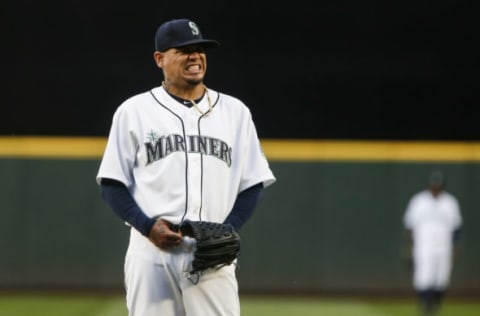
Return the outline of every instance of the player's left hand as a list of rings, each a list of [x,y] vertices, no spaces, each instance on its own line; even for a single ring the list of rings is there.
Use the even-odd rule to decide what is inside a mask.
[[[191,274],[201,272],[208,269],[218,269],[224,266],[232,264],[236,260],[239,255],[240,249],[240,237],[238,233],[232,225],[205,221],[195,221],[185,220],[178,228],[184,236],[193,237],[196,241],[196,247],[193,260]]]
[[[168,249],[179,245],[182,241],[182,236],[179,232],[172,230],[172,224],[167,221],[162,219],[158,219],[153,226],[149,234],[149,240],[153,243],[158,247],[162,249]]]

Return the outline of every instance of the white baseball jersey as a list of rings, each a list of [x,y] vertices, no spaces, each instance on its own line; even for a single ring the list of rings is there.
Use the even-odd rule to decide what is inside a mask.
[[[204,116],[196,107],[188,108],[174,99],[160,86],[150,91],[133,96],[120,105],[115,112],[106,148],[97,176],[97,183],[102,178],[109,178],[117,180],[125,184],[140,207],[149,217],[159,216],[173,223],[179,223],[183,219],[223,222],[231,210],[239,192],[261,182],[267,187],[276,180],[263,153],[249,109],[239,100],[231,96],[219,93],[210,89],[197,106],[204,114],[209,108],[209,98],[214,110]]]
[[[459,204],[456,198],[451,194],[445,191],[434,197],[429,190],[425,190],[414,195],[409,202],[404,217],[404,226],[412,231],[413,235],[414,280],[414,284],[417,289],[424,289],[432,287],[442,289],[448,285],[451,267],[451,259],[453,244],[453,232],[462,225],[462,221]]]
[[[106,148],[97,175],[97,183],[103,178],[115,179],[125,184],[141,209],[150,217],[160,217],[178,225],[183,219],[223,222],[230,212],[239,192],[259,183],[267,187],[276,180],[263,153],[249,109],[238,99],[209,89],[197,107],[188,108],[174,99],[160,86],[150,91],[133,96],[120,105],[115,112]],[[127,291],[127,305],[130,315],[154,316],[159,314],[200,316],[217,314],[237,316],[241,314],[234,265],[226,266],[221,269],[205,272],[199,280],[192,281],[190,271],[194,248],[189,237],[184,237],[181,245],[169,250],[160,249],[132,227],[129,245],[125,259],[125,283]],[[213,292],[223,300],[210,300]],[[214,109],[204,116],[210,106]]]

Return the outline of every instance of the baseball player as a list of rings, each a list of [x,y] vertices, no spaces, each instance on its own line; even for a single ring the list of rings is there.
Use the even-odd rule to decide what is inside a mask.
[[[115,111],[106,147],[96,179],[101,188],[102,197],[118,216],[131,226],[129,243],[124,264],[127,309],[130,316],[186,315],[190,316],[229,315],[240,315],[239,296],[234,264],[205,271],[200,276],[189,273],[196,240],[184,236],[174,228],[186,220],[230,223],[238,231],[251,216],[264,189],[276,180],[263,153],[250,111],[244,103],[238,99],[206,87],[204,81],[207,65],[206,50],[219,46],[219,42],[203,37],[197,24],[188,19],[174,19],[161,24],[155,34],[154,62],[163,72],[164,81],[161,86],[128,98]]]
[[[436,315],[441,305],[442,299],[448,286],[452,267],[452,258],[455,252],[454,248],[458,242],[458,238],[462,223],[462,219],[459,204],[455,196],[444,190],[444,173],[435,170],[430,176],[428,189],[415,194],[410,200],[406,209],[403,220],[409,237],[408,239],[412,247],[413,269],[413,285],[418,295],[422,310],[424,315]]]

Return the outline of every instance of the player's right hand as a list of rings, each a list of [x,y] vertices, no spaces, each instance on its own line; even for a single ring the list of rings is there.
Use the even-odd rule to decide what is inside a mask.
[[[178,232],[172,230],[172,224],[167,221],[162,219],[158,219],[155,223],[150,231],[149,236],[150,241],[160,248],[165,250],[179,245],[182,241],[182,235]]]

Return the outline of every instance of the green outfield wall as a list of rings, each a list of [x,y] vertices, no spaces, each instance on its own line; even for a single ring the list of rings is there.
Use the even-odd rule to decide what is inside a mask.
[[[480,204],[479,200],[480,174],[479,143],[450,143],[271,141],[261,141],[277,180],[265,193],[256,213],[241,231],[243,241],[238,273],[241,290],[247,292],[283,292],[364,293],[368,292],[397,293],[410,291],[410,278],[407,267],[401,259],[403,232],[401,220],[406,203],[411,195],[425,187],[428,174],[435,169],[442,169],[447,177],[447,189],[459,198],[465,223],[461,254],[455,263],[452,279],[451,292],[480,294]],[[113,289],[123,287],[123,258],[128,240],[128,229],[101,200],[95,179],[105,139],[0,138],[0,197],[2,218],[0,222],[0,288],[8,289],[63,287]]]

